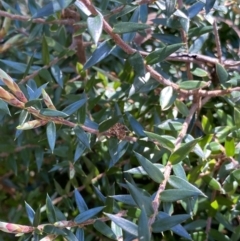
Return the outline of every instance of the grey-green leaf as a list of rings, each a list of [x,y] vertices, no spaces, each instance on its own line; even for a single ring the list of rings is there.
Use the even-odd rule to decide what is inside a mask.
[[[45,115],[43,116],[56,117],[62,117],[64,118],[69,116],[65,113],[61,111],[51,109],[45,108],[44,108],[40,110],[40,114]]]
[[[134,152],[134,153],[138,160],[140,164],[147,173],[150,178],[154,181],[158,183],[161,183],[164,179],[164,175],[162,173],[153,163],[143,156],[141,154]]]
[[[52,154],[55,146],[56,138],[56,127],[54,122],[49,122],[47,125],[46,134],[47,132],[47,138],[49,145],[50,148],[52,152]]]
[[[113,28],[113,32],[119,34],[125,33],[134,32],[142,30],[149,28],[150,28],[150,26],[146,24],[141,23],[129,22],[120,22],[116,24],[115,24]]]
[[[105,213],[106,217],[107,216],[115,223],[124,230],[130,234],[131,234],[137,237],[138,235],[138,226],[134,223],[126,219],[120,217],[116,215],[108,214],[110,213]]]
[[[102,31],[103,23],[103,15],[102,17],[101,13],[97,13],[99,14],[95,16],[90,16],[87,18],[87,22],[88,30],[95,44],[97,44],[101,35]]]

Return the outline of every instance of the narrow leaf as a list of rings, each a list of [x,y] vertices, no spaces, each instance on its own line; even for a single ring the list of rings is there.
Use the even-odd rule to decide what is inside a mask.
[[[137,23],[133,22],[120,22],[116,24],[115,24],[113,28],[113,32],[116,33],[120,34],[125,33],[134,32],[142,30],[149,28],[150,28],[150,26],[146,24]]]
[[[163,218],[154,222],[152,226],[152,229],[154,233],[158,233],[166,231],[179,224],[183,222],[192,216],[185,214],[181,214],[183,215],[176,215],[168,217]]]
[[[153,163],[143,156],[141,154],[134,152],[134,153],[138,160],[140,164],[144,169],[147,173],[149,177],[153,180],[158,183],[161,183],[164,179],[164,175],[162,173]]]
[[[95,216],[97,214],[105,207],[103,206],[101,206],[96,208],[90,209],[79,214],[74,220],[76,223],[80,223],[79,224],[84,222]]]
[[[31,206],[25,201],[25,206],[28,218],[31,224],[33,225],[35,213]]]
[[[79,212],[82,213],[88,210],[87,204],[85,202],[81,195],[77,189],[75,189],[74,192],[75,199]]]
[[[144,207],[145,210],[148,216],[152,215],[153,211],[151,198],[144,195],[142,191],[141,191],[133,185],[130,182],[126,181],[129,191],[134,200],[138,206],[140,208]]]
[[[95,16],[94,17],[90,16],[87,18],[87,22],[88,30],[95,44],[97,44],[101,35],[102,31],[103,23],[103,15],[102,17],[101,13],[97,13],[99,14]]]
[[[137,237],[138,235],[138,226],[134,223],[128,220],[122,218],[116,215],[112,215],[112,214],[105,213],[106,217],[107,216],[115,223],[124,230],[130,234],[131,234]]]
[[[184,144],[174,152],[173,152],[169,158],[169,160],[173,165],[178,163],[184,159],[188,154],[195,146],[198,141],[197,139],[194,140],[189,142],[185,144]]]
[[[51,109],[45,108],[44,108],[40,110],[40,114],[45,115],[43,116],[56,117],[62,117],[64,118],[68,116],[67,114],[61,111]]]
[[[46,129],[47,135],[47,137],[50,148],[52,152],[52,154],[55,146],[56,138],[56,127],[54,122],[49,122],[47,125],[47,131]]]

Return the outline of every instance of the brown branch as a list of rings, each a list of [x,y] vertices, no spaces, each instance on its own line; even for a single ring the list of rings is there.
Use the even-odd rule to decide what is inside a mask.
[[[20,84],[22,84],[26,82],[31,79],[32,79],[37,75],[38,75],[41,70],[50,68],[50,67],[54,65],[64,58],[66,58],[66,56],[64,56],[60,58],[58,57],[54,58],[48,65],[45,65],[39,69],[35,71],[31,74],[22,79],[19,83]]]
[[[217,27],[217,24],[215,20],[213,24],[213,29],[214,31],[216,44],[218,57],[219,63],[222,63],[222,53],[220,41],[219,35]]]
[[[148,224],[149,228],[154,222],[158,213],[158,210],[161,202],[160,195],[165,189],[167,183],[171,173],[172,167],[172,166],[170,162],[168,162],[165,168],[164,174],[164,178],[163,182],[159,185],[157,192],[153,201],[152,202],[153,211],[154,211],[153,215],[149,218]]]
[[[58,20],[48,21],[42,18],[33,18],[33,20],[30,16],[26,16],[20,15],[12,14],[8,12],[0,10],[0,17],[6,17],[12,19],[12,20],[25,21],[25,22],[30,21],[34,23],[49,24],[56,24],[69,25],[73,25],[75,23],[73,19]]]

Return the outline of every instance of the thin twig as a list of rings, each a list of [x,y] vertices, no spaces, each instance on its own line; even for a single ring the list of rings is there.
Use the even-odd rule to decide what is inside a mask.
[[[219,35],[217,27],[217,24],[215,20],[213,23],[213,27],[215,38],[217,50],[218,57],[219,63],[222,63],[222,53],[220,41]]]
[[[0,17],[6,17],[12,19],[12,20],[25,21],[25,22],[30,21],[34,23],[49,24],[57,24],[68,25],[72,25],[76,22],[72,19],[57,20],[49,21],[45,20],[47,19],[39,18],[31,18],[30,16],[26,16],[20,15],[12,14],[8,12],[0,10]]]
[[[48,65],[45,65],[39,69],[35,71],[31,74],[22,79],[19,83],[20,84],[22,84],[26,82],[31,79],[32,79],[37,75],[38,75],[41,70],[50,68],[50,67],[54,65],[64,58],[66,58],[66,56],[64,56],[60,58],[58,57],[54,58]]]

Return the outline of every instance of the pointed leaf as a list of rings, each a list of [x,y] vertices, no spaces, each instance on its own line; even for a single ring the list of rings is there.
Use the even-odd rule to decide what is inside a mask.
[[[85,202],[81,195],[77,189],[75,189],[74,192],[75,199],[79,212],[82,213],[88,210],[87,204]]]
[[[75,129],[73,129],[76,135],[79,140],[80,141],[87,147],[85,148],[91,149],[90,146],[90,142],[88,134],[78,125],[75,127],[73,128]]]
[[[50,60],[49,52],[48,47],[47,41],[45,37],[46,36],[43,36],[42,43],[42,60],[44,65],[48,65]]]
[[[144,207],[146,212],[148,216],[152,215],[153,211],[151,198],[144,195],[140,190],[130,183],[131,182],[126,181],[129,191],[134,200],[138,206],[140,208]]]
[[[139,167],[128,169],[130,170],[125,171],[125,172],[133,174],[143,175],[147,175],[147,173],[143,168],[142,166],[137,166]],[[161,164],[155,163],[157,164],[152,164],[155,166],[162,172],[164,171],[165,166]]]
[[[184,225],[184,227],[181,225],[179,224],[171,228],[171,231],[180,236],[186,238],[184,239],[192,240],[190,235],[187,233],[186,229],[186,225]],[[158,217],[157,215],[157,220],[161,220],[163,218],[170,217],[170,215],[164,212],[159,212]]]
[[[35,213],[31,206],[25,201],[25,206],[28,218],[31,224],[33,225]]]
[[[180,177],[171,175],[169,179],[168,178],[168,183],[173,187],[179,189],[183,189],[181,188],[188,190],[195,191],[193,192],[198,192],[200,196],[206,197],[206,195],[199,189],[187,181]]]
[[[106,217],[107,216],[115,223],[124,230],[130,234],[131,234],[137,237],[138,235],[138,226],[134,223],[128,220],[122,218],[116,215],[112,215],[112,214],[105,213]]]
[[[40,114],[41,114],[45,116],[56,117],[62,117],[64,118],[69,116],[65,113],[61,111],[49,109],[48,108],[44,108],[40,110]]]
[[[142,30],[149,28],[150,28],[150,26],[146,24],[137,23],[133,22],[120,22],[116,24],[115,24],[113,28],[113,32],[119,34],[125,33],[134,32]]]
[[[168,217],[163,218],[154,222],[152,226],[152,229],[154,233],[158,233],[163,232],[169,230],[173,227],[183,222],[192,216],[185,214],[181,214],[183,215],[176,215]]]
[[[166,137],[168,136],[161,136],[154,133],[149,132],[145,131],[145,134],[150,138],[153,140],[155,140],[163,147],[171,151],[173,150],[175,146],[172,141],[171,141]]]
[[[58,65],[52,65],[50,69],[53,76],[56,82],[58,83],[61,88],[63,88],[63,74],[61,70]]]
[[[149,54],[145,59],[147,62],[147,64],[152,65],[156,63],[161,62],[164,60],[173,53],[177,51],[178,49],[184,45],[185,44],[179,43],[177,44],[169,45],[169,46],[161,48]]]
[[[199,192],[194,191],[190,190],[180,189],[167,189],[162,192],[160,198],[163,202],[173,202],[187,198],[193,197],[194,196],[198,196],[199,194]]]
[[[78,223],[79,224],[84,222],[95,216],[97,214],[102,210],[103,210],[104,206],[100,206],[100,207],[90,209],[79,214],[74,220],[74,222]]]
[[[90,16],[87,18],[87,22],[88,30],[95,44],[97,44],[101,35],[102,31],[103,23],[103,15],[102,17],[101,13],[97,13],[99,14],[95,16],[94,17]]]
[[[84,70],[85,70],[91,67],[97,63],[99,62],[106,57],[111,53],[115,46],[114,47],[112,46],[111,45],[109,41],[105,41],[98,45],[98,46],[91,56],[87,61],[84,66]]]
[[[46,129],[47,134],[47,138],[48,140],[49,146],[53,154],[54,146],[55,148],[56,136],[56,127],[54,122],[49,122],[47,125],[47,131]]]
[[[85,98],[82,99],[77,101],[69,105],[62,110],[65,113],[70,116],[71,115],[74,113],[86,103],[87,99]]]
[[[174,152],[173,152],[169,158],[169,160],[173,165],[178,163],[182,161],[195,146],[197,144],[198,140],[199,139],[195,139],[195,140],[189,142],[185,144],[184,144]]]
[[[160,95],[159,102],[160,100],[160,105],[163,111],[169,109],[171,107],[175,100],[176,100],[177,96],[175,92],[171,86],[166,86],[168,87],[163,88]]]
[[[216,69],[217,75],[221,84],[222,84],[224,87],[228,79],[228,73],[224,67],[220,64],[217,63],[216,65]]]
[[[117,239],[117,238],[115,234],[110,227],[103,222],[99,220],[97,220],[93,225],[95,229],[101,233],[105,236],[109,238],[110,239],[118,240]]]
[[[133,117],[130,113],[126,112],[127,117],[134,132],[139,136],[146,136],[145,132],[144,134],[144,129],[142,125]]]
[[[191,80],[187,81],[184,81],[179,84],[179,88],[181,89],[190,90],[195,89],[199,89],[205,86],[206,86],[207,83],[204,81]]]
[[[11,115],[10,111],[6,102],[4,102],[1,98],[0,101],[0,111],[4,113],[9,115],[10,117]]]
[[[148,218],[147,216],[144,208],[141,209],[141,214],[139,218],[138,229],[138,235],[139,241],[150,241],[151,239],[151,235],[148,224]]]
[[[153,180],[158,183],[161,183],[164,179],[164,175],[162,173],[153,163],[143,156],[141,154],[134,152],[134,153],[138,160],[140,164],[147,173],[149,177]]]
[[[56,216],[54,207],[52,203],[52,201],[48,195],[47,194],[46,203],[46,211],[48,219],[50,223],[54,223],[58,220],[56,220]]]

